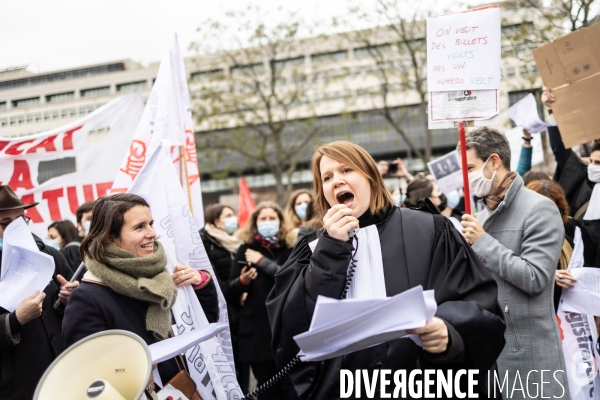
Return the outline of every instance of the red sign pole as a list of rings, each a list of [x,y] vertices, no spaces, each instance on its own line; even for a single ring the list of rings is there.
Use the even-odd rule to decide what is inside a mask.
[[[459,122],[458,125],[460,139],[461,155],[461,164],[463,174],[464,194],[464,198],[465,214],[471,214],[471,199],[469,187],[468,174],[467,164],[466,147],[466,143],[465,122]]]

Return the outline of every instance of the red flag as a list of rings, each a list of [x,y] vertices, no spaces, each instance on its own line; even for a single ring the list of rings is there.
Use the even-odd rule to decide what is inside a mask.
[[[240,227],[243,227],[253,211],[256,206],[249,189],[243,176],[240,180],[239,192],[238,209],[238,223]]]

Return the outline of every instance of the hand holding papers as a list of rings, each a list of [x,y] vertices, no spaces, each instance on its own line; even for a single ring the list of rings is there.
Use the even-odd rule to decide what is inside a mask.
[[[571,274],[578,280],[572,288],[563,290],[562,295],[563,302],[562,307],[564,311],[600,316],[600,269],[583,267],[571,269]]]
[[[39,251],[31,234],[22,218],[17,218],[4,230],[4,241],[2,259],[2,267],[0,273],[0,306],[11,312],[15,310],[22,300],[38,291],[42,292],[52,278],[55,268],[54,259],[50,256]]]
[[[515,124],[515,125],[520,126],[532,133],[539,133],[545,131],[547,127],[552,125],[541,120],[538,114],[537,105],[533,94],[529,93],[528,95],[514,104],[507,110],[507,114]]]
[[[309,331],[293,337],[301,350],[301,361],[318,361],[336,357],[356,351],[391,340],[406,336],[406,330],[423,327],[435,314],[437,307],[433,295],[433,291],[424,291],[420,285],[395,296],[383,299],[350,299],[338,300],[319,296]],[[411,339],[420,344],[419,340],[411,335]]]

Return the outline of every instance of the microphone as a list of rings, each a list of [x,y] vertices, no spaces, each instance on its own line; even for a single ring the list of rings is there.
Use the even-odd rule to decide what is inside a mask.
[[[76,281],[86,268],[84,262],[81,262],[79,266],[69,282],[73,282]],[[55,302],[54,306],[54,310],[58,310],[62,307],[62,303],[60,298]]]

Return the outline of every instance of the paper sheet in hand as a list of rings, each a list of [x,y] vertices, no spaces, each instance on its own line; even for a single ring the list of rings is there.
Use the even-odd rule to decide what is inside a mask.
[[[600,269],[584,267],[571,269],[571,274],[578,280],[571,289],[563,289],[562,294],[563,303],[562,307],[564,311],[600,316]]]
[[[433,290],[425,294],[420,285],[395,296],[383,299],[353,299],[337,300],[320,296],[317,300],[312,322],[309,331],[294,337],[301,350],[302,361],[318,361],[335,357],[346,354],[394,339],[407,335],[405,330],[422,327],[435,313],[437,306],[433,297]]]
[[[39,251],[34,239],[25,222],[22,218],[17,218],[7,226],[7,227],[4,231],[3,252],[2,257],[2,267],[0,273],[0,280],[2,280],[11,265],[8,261],[9,258],[12,253],[11,250],[13,246],[17,246],[35,251]]]
[[[185,353],[187,349],[211,338],[228,327],[226,323],[211,323],[203,328],[157,342],[149,346],[151,354],[152,363],[158,363],[169,359],[179,354]]]
[[[36,251],[16,246],[12,246],[8,260],[8,271],[0,282],[0,306],[12,313],[23,299],[32,295],[38,290],[43,291],[51,279],[55,268],[54,259],[50,256],[37,250]]]
[[[545,131],[547,127],[552,125],[541,120],[538,114],[537,104],[532,93],[529,94],[514,104],[507,110],[507,114],[515,124],[515,125],[523,127],[531,133],[539,133]]]

